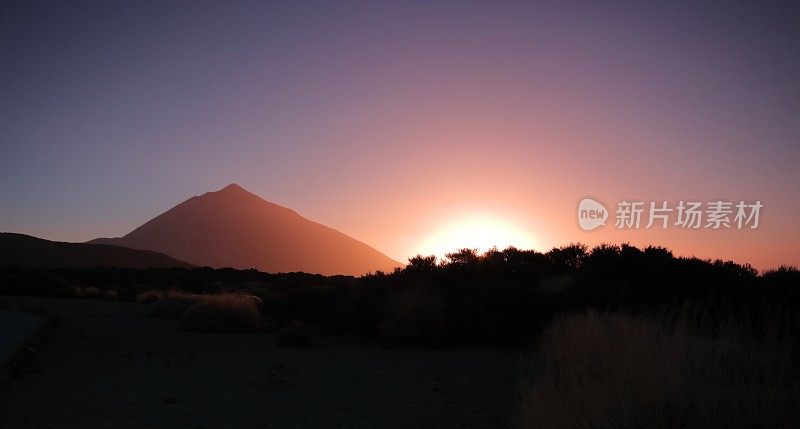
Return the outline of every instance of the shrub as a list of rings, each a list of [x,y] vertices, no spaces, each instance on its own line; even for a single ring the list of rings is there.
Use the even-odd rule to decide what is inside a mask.
[[[141,303],[146,304],[153,303],[163,298],[166,295],[163,291],[155,289],[148,289],[135,294],[135,301]]]
[[[71,293],[73,297],[77,298],[94,299],[99,298],[103,296],[103,294],[98,288],[89,286],[90,287],[86,287],[73,286],[71,289]]]
[[[179,322],[180,329],[188,331],[209,332],[249,332],[258,330],[262,324],[257,307],[257,301],[247,295],[226,294],[205,296],[185,311]]]
[[[276,340],[278,345],[283,347],[287,346],[292,347],[303,347],[311,345],[311,335],[303,322],[295,321],[281,329],[278,334]]]
[[[342,303],[338,308],[339,314],[337,318],[344,321],[347,330],[357,335],[364,340],[376,340],[380,338],[379,326],[385,320],[388,298],[388,291],[397,286],[387,282],[383,273],[364,276],[363,283],[355,287],[350,288],[342,299]]]
[[[187,310],[203,299],[201,295],[189,294],[171,291],[168,295],[150,305],[149,316],[154,318],[161,319],[175,320],[180,319]]]
[[[380,327],[380,332],[388,345],[418,345],[429,346],[438,345],[448,340],[448,319],[445,314],[445,303],[441,295],[431,287],[415,286],[404,289],[390,300],[385,320]]]
[[[740,314],[728,315],[711,320],[688,311],[634,316],[592,313],[555,319],[541,339],[541,361],[534,364],[535,372],[530,389],[523,394],[521,413],[523,427],[533,428],[646,427],[790,427],[800,422],[800,412],[796,406],[799,399],[796,382],[790,375],[792,346],[786,339],[791,337],[778,331],[787,325],[768,314],[763,324],[749,322]],[[764,330],[751,328],[760,325]]]
[[[257,292],[263,300],[259,305],[262,313],[268,315],[270,325],[277,327],[289,326],[293,321],[302,320],[305,325],[314,327],[315,332],[339,333],[345,330],[345,324],[341,316],[346,288],[341,286],[274,285]]]

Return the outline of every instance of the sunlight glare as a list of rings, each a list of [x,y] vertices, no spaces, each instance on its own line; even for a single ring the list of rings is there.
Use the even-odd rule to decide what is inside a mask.
[[[420,245],[418,253],[422,255],[435,255],[441,259],[445,254],[464,248],[478,249],[480,253],[495,247],[501,250],[511,246],[521,249],[532,249],[536,247],[531,236],[520,228],[504,220],[488,217],[476,217],[449,224],[432,235]]]

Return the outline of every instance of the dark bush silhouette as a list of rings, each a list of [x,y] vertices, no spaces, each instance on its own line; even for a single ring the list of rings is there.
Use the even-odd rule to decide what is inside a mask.
[[[208,332],[251,332],[261,329],[261,319],[257,307],[257,301],[251,296],[229,293],[226,294],[203,296],[185,311],[180,318],[179,325],[180,329],[187,331]]]
[[[284,347],[306,347],[311,345],[312,341],[312,337],[307,327],[301,322],[295,321],[280,330],[276,338],[277,345]]]
[[[391,299],[385,319],[379,327],[379,331],[387,344],[400,346],[409,345],[437,345],[446,342],[449,335],[450,321],[447,314],[447,306],[439,292],[433,288],[422,286],[415,286],[403,289]]]

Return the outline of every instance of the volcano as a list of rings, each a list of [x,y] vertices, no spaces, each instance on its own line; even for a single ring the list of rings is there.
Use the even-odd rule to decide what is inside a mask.
[[[402,265],[364,243],[334,229],[305,218],[291,209],[269,202],[234,183],[220,190],[192,197],[119,238],[100,238],[89,242],[95,244],[108,244],[130,248],[159,252],[195,265],[219,268],[226,267],[241,269],[253,268],[267,272],[290,272],[301,271],[309,273],[359,275],[380,270],[389,271]]]

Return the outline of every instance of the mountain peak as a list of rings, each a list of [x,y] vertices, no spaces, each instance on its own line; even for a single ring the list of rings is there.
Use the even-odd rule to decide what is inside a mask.
[[[249,192],[236,183],[232,183],[217,191],[218,192],[237,192],[242,191]]]
[[[236,198],[240,199],[246,196],[248,199],[255,198],[261,198],[236,183],[232,183],[218,190],[208,192],[204,195],[210,196],[214,196],[218,198],[223,198],[227,199]]]

